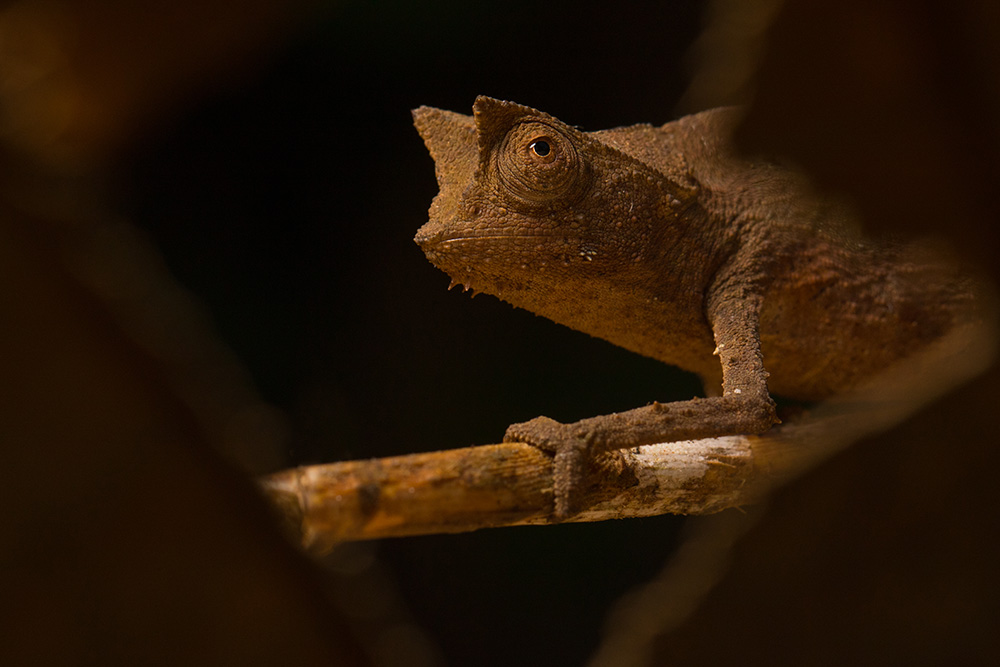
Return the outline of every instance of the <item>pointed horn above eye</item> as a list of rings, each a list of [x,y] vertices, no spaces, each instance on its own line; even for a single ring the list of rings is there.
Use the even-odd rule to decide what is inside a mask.
[[[454,112],[426,106],[422,106],[412,111],[414,124],[435,162],[446,161],[457,153],[462,153],[475,150],[475,125],[472,117]]]

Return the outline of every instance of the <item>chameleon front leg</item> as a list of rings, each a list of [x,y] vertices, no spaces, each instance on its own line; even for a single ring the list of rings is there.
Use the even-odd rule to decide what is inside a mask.
[[[709,315],[722,368],[723,384],[722,396],[667,403],[657,403],[623,412],[589,418],[566,424],[544,417],[511,425],[506,432],[505,441],[524,442],[554,454],[555,517],[565,519],[577,511],[579,497],[585,488],[589,461],[596,455],[613,450],[658,443],[739,434],[756,434],[765,431],[777,422],[774,403],[768,393],[759,340],[757,308],[747,308],[746,303],[727,303],[712,309]]]

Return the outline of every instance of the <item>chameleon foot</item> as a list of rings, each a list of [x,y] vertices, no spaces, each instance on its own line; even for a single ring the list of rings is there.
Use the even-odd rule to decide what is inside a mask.
[[[520,442],[529,444],[554,455],[553,468],[554,490],[554,518],[558,521],[564,521],[579,511],[580,501],[589,481],[591,449],[589,440],[570,424],[564,424],[546,417],[539,417],[526,422],[514,424],[508,427],[504,438],[504,442]]]

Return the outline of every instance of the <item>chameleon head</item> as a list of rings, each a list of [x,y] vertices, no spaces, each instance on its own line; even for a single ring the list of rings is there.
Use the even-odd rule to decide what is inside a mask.
[[[416,125],[434,159],[440,191],[430,207],[430,219],[418,232],[415,239],[433,263],[450,275],[454,284],[488,293],[571,326],[571,310],[601,308],[600,299],[608,299],[607,281],[619,289],[631,282],[648,285],[648,275],[662,257],[663,235],[671,233],[669,222],[678,218],[680,205],[669,182],[647,165],[544,113],[515,103],[480,97],[475,101],[473,117],[426,107],[414,111]]]

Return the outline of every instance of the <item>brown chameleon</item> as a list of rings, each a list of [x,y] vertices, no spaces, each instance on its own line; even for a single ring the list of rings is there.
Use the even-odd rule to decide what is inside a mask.
[[[863,380],[938,339],[964,318],[974,302],[969,282],[948,265],[917,246],[878,244],[861,239],[847,209],[812,193],[803,175],[771,162],[738,157],[728,141],[739,111],[731,108],[706,111],[658,127],[642,125],[585,133],[535,109],[479,96],[472,117],[425,106],[414,111],[415,123],[435,162],[439,190],[416,240],[431,262],[450,275],[454,284],[486,293],[570,327],[701,375],[708,397],[643,407],[565,424],[543,417],[510,426],[504,440],[529,443],[554,454],[555,515],[561,519],[573,514],[591,457],[611,450],[670,441],[764,432],[777,422],[772,394],[813,402],[850,390]]]

